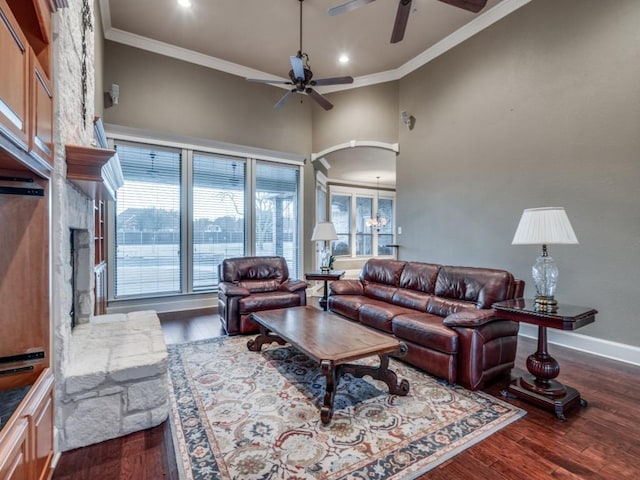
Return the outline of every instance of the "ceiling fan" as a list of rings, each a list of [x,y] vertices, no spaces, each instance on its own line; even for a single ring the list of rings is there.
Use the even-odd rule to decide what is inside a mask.
[[[403,39],[411,9],[412,0],[399,0],[397,12],[391,37],[391,43],[398,43]],[[486,5],[487,0],[438,0],[440,1],[462,9],[477,13]],[[332,16],[348,12],[364,5],[371,3],[376,0],[350,0],[345,3],[329,9],[328,14]]]
[[[331,102],[311,87],[316,86],[343,84],[348,84],[353,83],[353,78],[349,76],[313,79],[313,74],[309,65],[309,55],[302,50],[302,2],[305,0],[298,0],[300,5],[300,46],[296,56],[290,56],[291,68],[288,75],[291,80],[280,80],[257,79],[247,78],[247,81],[261,83],[294,85],[273,107],[277,109],[281,108],[289,99],[293,94],[297,93],[306,94],[310,97],[326,110],[330,110],[333,106]]]

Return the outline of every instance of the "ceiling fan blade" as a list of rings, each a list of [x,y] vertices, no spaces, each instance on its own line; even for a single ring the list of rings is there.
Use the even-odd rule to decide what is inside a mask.
[[[332,104],[323,96],[311,88],[306,88],[305,92],[314,100],[325,110],[329,110],[333,108],[333,104]]]
[[[297,79],[304,80],[305,76],[304,67],[302,58],[298,56],[291,56],[290,58],[292,69],[294,73],[294,77]]]
[[[246,78],[246,81],[254,83],[278,84],[294,84],[290,81],[282,80],[274,80],[262,79]]]
[[[324,78],[310,81],[309,84],[313,86],[333,85],[342,84],[349,84],[353,83],[354,79],[350,76],[345,76],[341,77],[336,77]]]
[[[282,97],[280,99],[274,106],[275,109],[278,109],[282,107],[296,91],[295,87],[294,89],[293,89],[289,91]]]
[[[395,20],[390,42],[393,43],[398,43],[403,39],[407,25],[409,16],[411,9],[412,0],[399,0],[399,2]]]
[[[351,0],[343,4],[333,7],[328,10],[328,15],[333,16],[351,11],[364,5],[371,3],[376,0]]]
[[[483,9],[488,1],[486,0],[440,0],[440,1],[459,8],[476,13]]]

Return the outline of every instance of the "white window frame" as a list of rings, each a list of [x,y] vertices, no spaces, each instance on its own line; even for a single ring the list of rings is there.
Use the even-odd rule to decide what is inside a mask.
[[[393,233],[393,244],[396,240],[396,192],[392,191],[365,187],[360,187],[329,184],[329,210],[327,213],[332,221],[331,200],[333,195],[351,196],[351,217],[349,237],[351,255],[335,255],[339,258],[366,259],[375,257],[378,258],[394,258],[394,255],[378,255],[378,231],[372,228],[372,255],[356,255],[356,197],[368,197],[372,198],[372,212],[374,216],[378,210],[378,199],[389,199],[393,201],[393,210],[391,230]]]

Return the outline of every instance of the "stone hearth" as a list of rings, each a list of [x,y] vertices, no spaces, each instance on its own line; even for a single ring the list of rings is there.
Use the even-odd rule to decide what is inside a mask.
[[[70,361],[64,375],[64,385],[58,406],[62,412],[62,422],[59,441],[61,449],[68,450],[114,438],[158,425],[167,419],[169,413],[167,371],[167,351],[158,317],[154,311],[143,311],[126,314],[112,314],[93,317],[89,323],[77,325],[72,334],[70,349]]]

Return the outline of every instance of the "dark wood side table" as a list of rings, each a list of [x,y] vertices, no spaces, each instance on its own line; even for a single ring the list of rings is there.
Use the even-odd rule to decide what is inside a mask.
[[[547,336],[547,328],[552,328],[564,330],[574,330],[594,322],[597,311],[591,308],[578,306],[558,304],[557,308],[553,312],[537,310],[533,299],[513,299],[493,304],[493,308],[497,311],[500,317],[519,322],[533,324],[538,326],[538,336],[537,351],[527,358],[526,365],[529,373],[513,381],[509,386],[505,394],[524,399],[543,408],[553,411],[560,420],[566,420],[564,413],[576,405],[586,406],[587,402],[581,398],[577,390],[554,380],[558,376],[560,369],[558,362],[548,353]]]
[[[324,281],[324,291],[323,296],[320,300],[319,303],[325,312],[327,310],[328,290],[328,281],[333,281],[341,279],[345,272],[344,270],[331,270],[326,272],[320,271],[311,272],[305,273],[306,280],[311,281]]]

